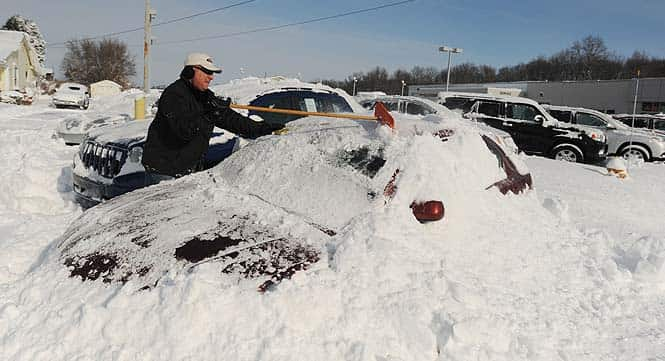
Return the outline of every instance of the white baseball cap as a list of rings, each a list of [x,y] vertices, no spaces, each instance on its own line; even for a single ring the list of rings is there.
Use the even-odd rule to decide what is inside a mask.
[[[202,53],[189,53],[184,63],[185,66],[200,66],[212,72],[217,73],[221,73],[222,69],[218,67],[213,63],[213,59],[209,55]]]

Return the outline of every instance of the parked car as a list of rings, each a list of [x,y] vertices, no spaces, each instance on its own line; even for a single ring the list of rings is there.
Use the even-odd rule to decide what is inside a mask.
[[[442,106],[430,100],[422,98],[410,96],[388,95],[379,95],[374,97],[361,99],[358,101],[362,106],[370,110],[374,108],[374,104],[378,101],[384,104],[389,111],[394,111],[407,114],[424,116],[430,114],[435,114],[446,110]]]
[[[375,102],[382,102],[389,111],[418,116],[425,116],[431,114],[437,114],[446,117],[453,116],[453,112],[444,106],[428,99],[418,97],[410,96],[375,94],[371,96],[367,93],[360,97],[356,96],[362,106],[369,110],[374,110]],[[500,142],[513,153],[518,154],[518,148],[512,139],[511,135],[504,131],[490,127],[483,123],[477,123],[484,133],[491,133],[495,135],[495,140]],[[462,115],[460,111],[454,113]]]
[[[376,122],[314,117],[299,119],[290,124],[288,134],[264,136],[250,143],[210,170],[167,181],[117,197],[87,211],[70,225],[58,246],[61,261],[72,276],[88,281],[119,282],[134,281],[133,286],[152,288],[165,277],[170,280],[203,264],[214,269],[230,286],[247,280],[263,291],[318,262],[327,262],[326,244],[339,231],[348,227],[357,216],[373,212],[379,217],[401,217],[413,219],[407,223],[418,233],[421,223],[439,222],[444,216],[444,209],[457,218],[474,209],[466,203],[469,192],[491,203],[509,202],[516,197],[497,198],[496,192],[519,195],[531,188],[531,177],[525,165],[491,138],[457,116],[447,119],[437,116],[423,118],[396,117],[396,132]],[[287,96],[291,87],[269,93]]]
[[[66,107],[76,107],[82,109],[88,109],[90,96],[87,86],[76,83],[62,83],[57,89],[52,98],[53,105],[57,108]]]
[[[111,114],[107,115],[82,113],[80,114],[74,114],[63,119],[58,125],[56,129],[56,135],[64,140],[66,145],[77,145],[81,143],[92,129],[100,128],[105,126],[121,124],[128,122],[132,119],[128,114]]]
[[[101,128],[90,132],[89,136],[81,146],[73,164],[73,188],[76,199],[83,207],[88,208],[117,196],[144,186],[145,173],[141,160],[149,122],[142,121]],[[271,107],[320,112],[365,112],[347,93],[319,84],[311,84],[292,79],[274,77],[265,79],[249,78],[235,81],[212,88],[218,95],[232,98],[235,103],[266,107]],[[205,159],[205,167],[210,168],[229,156],[234,149],[238,149],[243,141],[230,132],[215,129]],[[271,122],[287,123],[301,116],[241,110],[239,112]]]
[[[584,108],[548,105],[542,105],[546,110],[558,120],[566,123],[577,124],[593,127],[602,130],[607,138],[608,149],[607,151],[609,155],[620,155],[627,159],[632,159],[640,161],[646,161],[661,160],[665,159],[665,138],[654,135],[638,129],[632,129],[621,122],[604,113],[594,110]]]
[[[492,127],[509,132],[520,150],[528,154],[541,155],[564,161],[593,163],[605,159],[607,148],[606,138],[603,132],[594,128],[576,124],[564,123],[551,116],[541,105],[530,99],[518,97],[502,96],[497,96],[485,94],[440,92],[439,97],[442,104],[451,109],[460,109],[465,112],[465,117],[485,123]]]
[[[631,127],[649,130],[650,131],[661,136],[665,136],[665,116],[655,115],[638,114],[634,115],[630,114],[617,114],[612,116],[629,127]]]
[[[28,105],[32,104],[33,100],[33,96],[31,91],[21,92],[13,90],[7,91],[0,91],[0,102],[12,104],[23,105]]]

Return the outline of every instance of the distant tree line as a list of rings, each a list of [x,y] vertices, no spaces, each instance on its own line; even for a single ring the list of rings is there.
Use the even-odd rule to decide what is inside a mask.
[[[471,63],[462,63],[451,68],[450,83],[482,83],[491,82],[589,80],[629,79],[635,77],[639,68],[641,77],[665,77],[665,59],[652,57],[641,51],[636,51],[628,58],[623,58],[607,48],[602,38],[595,36],[588,36],[581,40],[574,42],[571,46],[548,57],[540,56],[528,62],[497,69],[490,65],[478,65]],[[398,69],[391,73],[382,67],[378,66],[367,72],[356,72],[342,80],[322,80],[323,83],[352,92],[355,77],[356,81],[356,91],[370,91],[379,90],[391,94],[401,94],[403,80],[407,85],[422,84],[441,84],[446,82],[447,68],[424,67],[416,66],[409,71]]]

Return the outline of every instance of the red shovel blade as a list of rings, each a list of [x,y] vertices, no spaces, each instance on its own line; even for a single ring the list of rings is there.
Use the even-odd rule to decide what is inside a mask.
[[[395,125],[394,119],[389,112],[385,106],[382,102],[375,102],[375,108],[374,115],[379,123],[389,126],[392,129],[394,129]]]

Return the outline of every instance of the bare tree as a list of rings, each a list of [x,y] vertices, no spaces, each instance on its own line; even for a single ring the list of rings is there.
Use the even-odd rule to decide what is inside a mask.
[[[61,68],[66,78],[70,80],[86,84],[93,83],[102,80],[111,80],[127,88],[130,83],[130,77],[136,74],[134,59],[129,53],[126,43],[113,39],[105,39],[98,42],[88,39],[79,41],[75,40],[68,41],[66,45],[67,49],[61,65]]]

